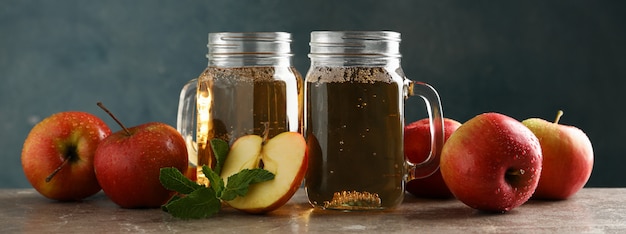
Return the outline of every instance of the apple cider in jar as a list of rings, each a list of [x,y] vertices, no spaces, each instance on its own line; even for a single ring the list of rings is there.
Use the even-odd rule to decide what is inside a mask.
[[[208,183],[200,170],[202,165],[215,166],[215,158],[209,142],[215,138],[222,139],[231,145],[237,138],[252,134],[262,136],[267,131],[267,137],[270,138],[286,131],[301,132],[303,125],[302,117],[303,83],[300,73],[291,64],[290,33],[209,33],[209,41],[208,66],[200,76],[186,85],[181,94],[181,103],[179,107],[179,131],[190,143],[190,147],[197,150],[190,154],[190,166],[197,172],[196,176],[199,183]],[[195,100],[195,105],[189,104]]]
[[[206,117],[199,113],[197,126],[198,130],[197,140],[198,146],[198,165],[211,165],[212,151],[209,144],[209,140],[215,138],[223,139],[231,144],[239,137],[251,134],[262,135],[266,127],[269,133],[268,137],[270,138],[282,132],[289,131],[299,132],[301,128],[301,122],[300,100],[302,100],[302,79],[293,67],[243,67],[226,69],[215,67],[210,67],[198,78],[198,99],[208,99],[207,102],[198,101],[198,110],[205,110]]]
[[[403,200],[405,180],[428,176],[438,168],[438,158],[443,142],[443,117],[437,92],[430,86],[424,83],[412,81],[406,78],[400,65],[400,55],[399,51],[400,33],[385,31],[319,31],[311,33],[310,52],[311,65],[305,79],[305,133],[309,158],[305,182],[306,192],[311,205],[323,209],[348,211],[357,210],[378,210],[396,207]],[[413,165],[405,160],[403,149],[404,119],[404,99],[416,95],[421,96],[426,102],[432,131],[431,157],[417,165]]]
[[[329,209],[379,209],[393,207],[401,201],[404,191],[403,182],[405,173],[404,158],[397,155],[403,155],[403,127],[402,82],[393,82],[403,79],[398,76],[394,77],[381,67],[319,67],[309,71],[309,76],[318,79],[308,79],[306,85],[308,103],[307,108],[307,135],[310,160],[306,183],[309,200],[314,204]]]

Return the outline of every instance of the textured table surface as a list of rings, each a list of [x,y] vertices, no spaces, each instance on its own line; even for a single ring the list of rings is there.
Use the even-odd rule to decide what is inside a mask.
[[[569,200],[561,201],[531,201],[507,213],[501,214],[491,214],[474,210],[456,200],[438,200],[418,199],[408,194],[401,206],[389,211],[365,212],[342,212],[313,209],[307,202],[305,193],[301,189],[284,207],[265,215],[249,215],[225,207],[218,215],[207,219],[195,220],[182,220],[174,218],[158,209],[142,209],[136,210],[119,208],[101,193],[81,202],[60,203],[46,199],[32,189],[0,189],[0,233],[118,233],[122,232],[143,233],[171,233],[176,232],[187,233],[206,232],[215,233],[298,233],[313,232],[402,233],[406,232],[435,233],[463,232],[468,233],[626,233],[626,188],[585,188]]]

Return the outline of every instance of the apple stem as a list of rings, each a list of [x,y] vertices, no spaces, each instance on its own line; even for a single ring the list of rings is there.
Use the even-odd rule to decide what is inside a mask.
[[[554,122],[555,124],[559,124],[557,123],[559,122],[562,115],[564,114],[562,110],[558,110],[557,115]]]
[[[510,183],[512,183],[518,179],[519,177],[520,176],[524,174],[526,172],[522,169],[508,169],[505,173],[505,180]]]
[[[55,175],[69,162],[69,157],[64,157],[63,161],[60,166],[55,169],[52,173],[45,178],[45,182],[47,183],[50,182]]]
[[[265,144],[268,139],[269,135],[269,122],[264,122],[263,125],[264,125],[264,129],[262,139],[263,137],[262,144],[262,145],[266,145]]]
[[[522,169],[511,169],[506,171],[506,175],[513,176],[517,176],[522,175],[526,172]]]
[[[130,131],[114,116],[102,103],[103,102],[98,102],[97,105],[113,118],[113,119],[117,124],[121,126],[121,128],[125,131],[128,136],[132,135]]]

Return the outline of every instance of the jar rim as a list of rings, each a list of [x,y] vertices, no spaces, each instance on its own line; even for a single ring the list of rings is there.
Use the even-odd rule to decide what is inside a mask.
[[[394,57],[401,57],[399,48],[401,40],[401,33],[392,31],[311,31],[310,50],[309,57],[328,56],[371,56]]]
[[[312,41],[315,39],[331,38],[340,37],[344,39],[375,40],[385,40],[396,41],[401,42],[401,33],[393,31],[388,31],[384,30],[382,31],[312,31],[311,34]]]
[[[283,54],[290,57],[292,54],[291,47],[292,37],[290,33],[284,32],[214,32],[208,34],[208,45],[207,43],[208,52],[207,56],[223,54]]]

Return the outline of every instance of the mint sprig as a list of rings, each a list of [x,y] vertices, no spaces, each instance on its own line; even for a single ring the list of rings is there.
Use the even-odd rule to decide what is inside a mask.
[[[264,169],[257,168],[255,169],[245,169],[239,172],[228,177],[228,181],[227,185],[224,189],[220,196],[221,200],[229,201],[234,199],[238,196],[244,196],[248,193],[249,185],[266,181],[274,179],[274,174]]]
[[[215,173],[219,175],[230,149],[229,145],[226,141],[219,139],[215,138],[210,141],[211,148],[216,158],[216,164],[214,169]]]
[[[162,206],[162,210],[166,211],[175,217],[183,219],[194,219],[210,217],[218,213],[221,208],[221,201],[229,201],[239,196],[246,196],[250,185],[267,181],[274,179],[274,174],[266,170],[258,168],[252,169],[245,169],[228,177],[228,181],[227,186],[219,175],[220,172],[229,150],[228,143],[222,140],[215,139],[210,142],[217,160],[215,171],[204,164],[201,169],[210,182],[209,187],[202,186],[184,176],[177,168],[161,168],[159,180],[165,188],[177,192],[166,204]]]
[[[162,184],[165,188],[169,190],[176,191],[182,194],[189,194],[203,186],[200,185],[190,180],[186,177],[176,168],[172,167],[168,168],[161,168],[160,173],[159,179]]]
[[[202,166],[202,171],[205,176],[209,181],[209,186],[214,190],[217,197],[221,197],[222,192],[224,189],[224,182],[217,172],[216,172],[212,170],[207,166]]]
[[[202,186],[201,187],[188,194],[185,196],[175,196],[175,199],[171,199],[168,203],[163,206],[163,210],[169,213],[173,216],[183,219],[196,219],[209,217],[218,213],[221,208],[221,202],[215,195],[215,193],[212,189]]]

